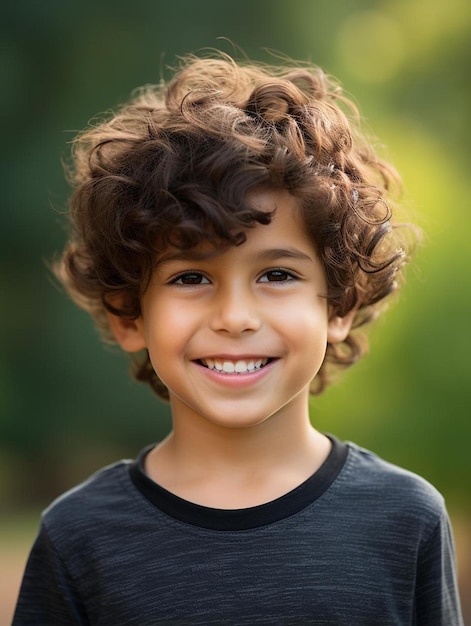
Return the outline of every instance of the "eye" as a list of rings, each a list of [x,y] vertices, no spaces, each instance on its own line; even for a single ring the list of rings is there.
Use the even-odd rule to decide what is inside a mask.
[[[209,284],[209,280],[200,272],[186,272],[180,274],[172,279],[171,278],[170,284],[183,285],[194,285]]]
[[[267,271],[260,277],[259,282],[286,282],[296,280],[297,276],[291,272],[282,268],[278,268]]]

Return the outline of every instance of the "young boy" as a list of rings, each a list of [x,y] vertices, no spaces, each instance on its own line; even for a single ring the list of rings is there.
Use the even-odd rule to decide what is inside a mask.
[[[71,213],[73,231],[58,272],[73,298],[94,317],[105,336],[139,357],[134,374],[171,403],[174,429],[162,443],[146,448],[135,462],[123,461],[105,468],[52,504],[44,513],[41,528],[29,558],[14,620],[14,625],[233,625],[270,624],[459,626],[462,622],[457,594],[452,534],[442,497],[423,479],[389,464],[364,449],[317,431],[309,422],[308,403],[310,390],[320,391],[328,381],[329,369],[351,365],[364,351],[354,329],[375,317],[384,298],[395,291],[406,250],[391,220],[389,190],[397,178],[392,168],[378,158],[351,121],[355,111],[336,85],[316,68],[239,65],[224,55],[213,58],[188,58],[168,86],[147,88],[110,120],[86,131],[76,142]]]

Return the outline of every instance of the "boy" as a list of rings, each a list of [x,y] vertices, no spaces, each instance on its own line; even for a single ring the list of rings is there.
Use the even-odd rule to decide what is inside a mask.
[[[357,446],[320,433],[309,423],[308,402],[310,390],[320,391],[328,381],[329,368],[351,365],[362,353],[362,344],[352,329],[373,319],[382,300],[396,289],[406,249],[391,221],[389,190],[397,178],[392,168],[378,158],[340,107],[355,112],[338,88],[316,68],[275,68],[236,63],[224,55],[211,59],[188,58],[169,85],[146,89],[112,118],[87,131],[76,141],[71,214],[73,233],[57,272],[76,301],[93,315],[105,336],[141,358],[134,374],[170,402],[174,429],[162,443],[146,448],[135,462],[123,461],[102,470],[47,509],[27,566],[14,621],[16,625],[294,624],[459,626],[462,622],[457,594],[452,535],[442,497],[425,480],[389,464]]]

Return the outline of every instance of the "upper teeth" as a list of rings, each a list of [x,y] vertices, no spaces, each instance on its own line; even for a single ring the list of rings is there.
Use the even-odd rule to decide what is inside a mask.
[[[246,373],[260,368],[267,364],[269,358],[263,358],[255,360],[251,360],[247,361],[243,360],[233,361],[214,359],[207,359],[201,360],[203,364],[210,369],[214,369],[221,372],[228,373]]]

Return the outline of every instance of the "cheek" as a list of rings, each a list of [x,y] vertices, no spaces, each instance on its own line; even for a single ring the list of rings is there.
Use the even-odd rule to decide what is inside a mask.
[[[178,307],[174,305],[165,298],[154,298],[148,303],[143,305],[143,314],[145,322],[146,330],[148,337],[151,338],[162,334],[162,329],[167,329],[168,333],[173,333],[176,328],[181,325],[183,317],[182,311],[183,307]]]
[[[193,309],[181,302],[176,305],[163,300],[147,308],[144,313],[145,317],[146,334],[148,349],[154,367],[156,370],[160,363],[164,363],[170,359],[183,353],[187,344],[198,325],[195,321],[195,316],[190,314]]]
[[[289,303],[284,308],[279,311],[279,318],[282,323],[295,334],[301,335],[304,332],[309,335],[326,336],[328,325],[328,312],[327,303],[322,300],[321,301],[316,297],[315,301],[309,298],[301,299]]]
[[[290,333],[293,340],[306,359],[319,364],[323,361],[327,347],[328,333],[328,322],[327,309],[320,308],[314,309],[301,307],[293,314]]]
[[[176,326],[162,324],[162,320],[155,320],[155,324],[150,328],[147,329],[147,346],[150,361],[155,372],[159,378],[167,387],[171,385],[171,381],[183,349],[183,345],[181,341],[181,334]]]

